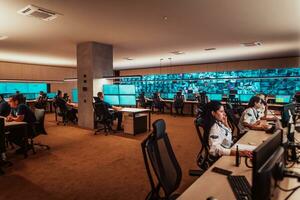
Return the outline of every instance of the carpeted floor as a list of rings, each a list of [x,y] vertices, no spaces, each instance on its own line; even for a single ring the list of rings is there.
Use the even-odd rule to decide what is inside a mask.
[[[81,129],[73,126],[57,126],[54,120],[54,114],[47,114],[46,119],[46,128],[48,135],[39,136],[36,140],[51,146],[51,150],[47,151],[39,149],[36,155],[30,154],[27,159],[15,154],[11,151],[8,155],[10,160],[15,164],[12,167],[5,169],[6,174],[0,178],[0,199],[8,199],[12,200],[19,199],[51,199],[55,200],[62,199],[85,199],[101,199],[105,200],[118,199],[130,200],[137,199],[144,199],[150,189],[145,169],[141,151],[140,142],[149,134],[146,133],[135,136],[130,136],[122,134],[117,134],[105,136],[102,134],[94,136],[93,131]],[[167,124],[167,130],[172,145],[183,172],[183,177],[178,192],[182,192],[197,179],[188,175],[189,168],[196,168],[195,159],[200,147],[199,140],[193,125],[193,117],[174,117],[169,115],[153,114],[152,119],[164,118]]]

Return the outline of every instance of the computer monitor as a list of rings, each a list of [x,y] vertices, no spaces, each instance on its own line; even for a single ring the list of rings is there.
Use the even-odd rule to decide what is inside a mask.
[[[36,93],[25,93],[27,94],[23,94],[26,98],[26,100],[32,100],[36,99],[35,94]]]
[[[135,85],[119,85],[119,93],[120,95],[125,94],[131,94],[135,95],[136,93],[135,89]]]
[[[77,103],[78,103],[78,89],[77,88],[75,89],[76,88],[72,89],[72,102]]]
[[[207,94],[207,96],[208,96],[210,100],[221,101],[222,100],[222,96],[224,95],[221,94]]]
[[[290,103],[291,97],[290,95],[276,95],[275,98],[275,102],[278,103]]]
[[[118,95],[119,93],[119,85],[113,85],[109,84],[111,85],[103,85],[103,91],[104,95]]]
[[[136,99],[135,95],[120,95],[119,98],[120,96],[119,100],[119,102],[120,100],[119,105],[126,106],[135,106],[136,104]]]
[[[240,97],[240,101],[243,102],[249,102],[250,100],[253,96],[254,95],[248,94],[240,94],[239,97]]]
[[[47,93],[48,100],[49,99],[53,99],[56,95],[56,93],[54,92],[52,93]]]
[[[112,105],[119,105],[120,104],[119,101],[119,96],[117,95],[105,95],[104,97],[104,101]]]
[[[253,162],[252,179],[252,198],[256,200],[270,199],[271,191],[272,183],[271,185],[272,170],[274,166],[274,162],[281,161],[281,156],[284,152],[283,148],[281,148],[282,140],[282,130],[278,130],[264,142],[256,148],[253,152],[253,157],[252,164]]]
[[[281,119],[282,123],[282,126],[285,127],[287,126],[290,120],[290,112],[293,115],[295,112],[295,104],[287,104],[283,106],[282,117],[281,115],[282,121]]]

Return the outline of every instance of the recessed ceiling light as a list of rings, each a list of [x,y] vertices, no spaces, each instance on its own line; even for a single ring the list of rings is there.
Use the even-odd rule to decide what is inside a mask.
[[[167,21],[169,19],[167,18],[169,17],[165,16],[164,15],[163,20]]]
[[[1,36],[0,35],[0,40],[4,40],[8,38],[8,36],[3,36],[5,35]]]
[[[203,50],[208,51],[216,50],[216,48],[207,48]]]
[[[172,51],[174,52],[169,52],[175,55],[179,55],[184,54],[186,53],[182,51]]]
[[[263,44],[260,42],[244,42],[246,43],[241,43],[242,46],[247,47],[260,46]]]
[[[132,58],[128,57],[123,59],[127,60],[131,61],[135,59]]]

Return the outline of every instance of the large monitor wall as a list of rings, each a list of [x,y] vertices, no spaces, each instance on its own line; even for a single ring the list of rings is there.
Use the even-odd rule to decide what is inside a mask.
[[[137,93],[145,92],[147,96],[151,96],[155,92],[161,92],[163,96],[169,94],[175,93],[179,90],[183,90],[184,93],[196,92],[200,92],[204,91],[209,94],[228,94],[231,89],[238,90],[238,94],[248,94],[263,93],[273,95],[294,95],[296,91],[300,91],[300,67],[295,68],[264,69],[256,70],[245,70],[235,71],[213,72],[184,73],[182,74],[165,74],[145,75],[141,77],[123,78],[121,79],[120,84],[135,84]]]

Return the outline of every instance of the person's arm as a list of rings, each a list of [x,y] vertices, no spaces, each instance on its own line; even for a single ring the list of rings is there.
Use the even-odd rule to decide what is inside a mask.
[[[209,138],[209,153],[214,156],[230,155],[231,153],[231,149],[227,148],[225,148],[222,146],[223,138],[222,139],[220,135],[221,131],[220,128],[217,126],[213,125],[210,131]]]
[[[246,128],[247,127],[252,130],[268,130],[269,126],[266,124],[261,124],[261,121],[260,120],[256,121],[256,122],[252,124],[245,122],[243,122],[243,124]]]
[[[112,105],[112,109],[116,111],[120,111],[122,108],[123,107],[113,106]]]
[[[11,117],[11,119],[12,121],[21,122],[24,120],[24,115],[18,115],[15,117]]]

